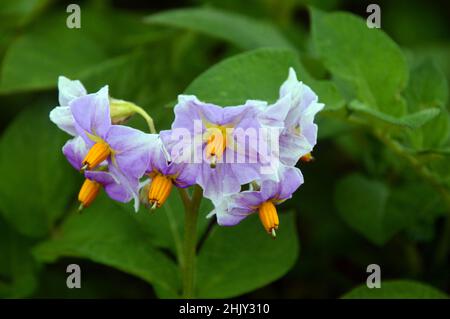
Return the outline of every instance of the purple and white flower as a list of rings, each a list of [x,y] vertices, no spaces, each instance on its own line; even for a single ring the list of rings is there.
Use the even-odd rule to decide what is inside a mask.
[[[314,121],[316,114],[324,108],[324,104],[318,102],[318,96],[314,93],[310,87],[297,80],[296,71],[290,67],[288,79],[280,86],[280,99],[287,98],[290,100],[290,107],[284,122],[284,129],[280,136],[280,158],[281,162],[287,165],[295,165],[300,158],[310,153],[316,144],[318,128]]]
[[[58,80],[59,102],[60,106],[55,107],[50,113],[50,117],[51,121],[55,123],[60,129],[73,136],[78,135],[74,126],[74,120],[69,105],[74,99],[87,95],[87,92],[83,85],[80,81],[76,80],[71,80],[63,76],[59,76]]]
[[[280,171],[281,178],[279,182],[269,179],[263,180],[256,184],[257,189],[253,189],[224,197],[221,203],[215,206],[215,208],[208,216],[216,215],[217,219],[219,225],[228,226],[232,226],[237,224],[252,213],[258,212],[261,222],[268,233],[274,236],[275,232],[279,225],[279,221],[277,212],[275,206],[292,197],[293,194],[303,182],[303,176],[298,168],[284,166]]]
[[[110,197],[118,201],[125,202],[135,199],[135,207],[137,211],[139,204],[138,196],[139,184],[139,179],[144,175],[154,148],[151,145],[161,143],[157,134],[146,134],[138,130],[124,126],[112,124],[110,114],[110,101],[107,85],[94,94],[88,94],[80,81],[73,81],[61,76],[58,81],[60,106],[53,109],[50,115],[51,120],[60,128],[75,137],[64,146],[63,151],[71,164],[78,170],[84,171],[86,178],[90,181],[94,181],[103,186]],[[98,185],[86,182],[79,194],[88,192],[97,194],[92,190],[98,191]]]
[[[110,167],[112,165],[124,175],[134,178],[139,178],[143,176],[147,167],[150,156],[149,145],[156,142],[159,137],[155,134],[147,134],[132,128],[120,125],[112,125],[110,115],[108,89],[107,85],[95,93],[82,96],[71,101],[69,106],[74,120],[74,127],[77,135],[81,136],[90,150],[85,158],[82,162],[85,169],[92,170],[106,159]]]
[[[108,164],[105,160],[92,171],[85,171],[84,176],[91,182],[88,184],[93,184],[87,191],[99,191],[95,188],[99,185],[103,186],[108,196],[114,200],[121,202],[128,202],[132,199],[134,199],[134,206],[136,211],[138,211],[139,205],[139,195],[138,197],[139,181],[137,178],[130,178],[124,175],[113,166],[108,166]],[[77,170],[81,170],[82,166],[82,161],[86,156],[89,151],[84,140],[79,136],[67,141],[63,148],[63,153],[71,165]],[[96,192],[93,194],[83,193],[83,187],[79,195],[80,202],[86,208],[96,196]],[[87,203],[82,199],[86,197],[90,199]]]
[[[153,145],[154,149],[151,153],[150,159],[146,174],[150,178],[147,193],[147,199],[153,210],[154,209],[162,206],[169,196],[173,186],[184,188],[194,185],[196,180],[197,170],[195,166],[187,163],[172,161],[168,161],[168,152],[164,145],[161,143],[158,145]]]
[[[167,199],[173,187],[185,188],[198,183],[202,188],[204,196],[212,200],[215,207],[209,216],[216,215],[218,223],[225,226],[235,225],[251,214],[257,212],[266,231],[274,237],[279,225],[278,213],[275,206],[290,198],[303,182],[303,176],[295,165],[300,158],[309,156],[317,141],[317,126],[314,122],[315,116],[324,106],[312,90],[297,79],[294,69],[290,68],[288,79],[281,85],[278,100],[272,104],[256,100],[247,100],[243,105],[223,107],[201,101],[193,95],[180,95],[174,110],[175,118],[170,130],[163,131],[158,134],[147,134],[129,127],[114,124],[111,119],[111,101],[116,104],[117,119],[122,120],[137,112],[152,120],[142,109],[129,102],[111,99],[106,85],[96,93],[88,94],[81,82],[59,77],[58,82],[60,105],[51,111],[50,118],[57,126],[74,137],[63,146],[63,153],[74,168],[84,173],[86,179],[79,193],[79,200],[85,208],[93,201],[102,186],[112,199],[122,202],[127,202],[134,198],[136,212],[139,206],[139,193],[145,184],[146,199],[154,209],[161,206]],[[139,182],[144,175],[149,179],[143,183]],[[249,190],[241,191],[243,185],[248,185]],[[188,203],[190,198],[186,194],[183,202]],[[150,130],[154,131],[153,121]]]
[[[269,156],[260,150],[267,150],[266,140],[259,135],[263,127],[257,119],[261,106],[265,102],[248,100],[244,105],[239,106],[221,107],[213,104],[201,102],[194,96],[180,95],[175,110],[175,118],[170,131],[164,131],[160,133],[161,138],[166,145],[171,145],[172,150],[183,150],[183,160],[197,167],[197,175],[196,182],[204,189],[204,196],[218,203],[223,196],[239,192],[241,186],[261,177],[261,166],[265,163],[271,162]],[[176,152],[170,155],[175,158],[180,154]]]

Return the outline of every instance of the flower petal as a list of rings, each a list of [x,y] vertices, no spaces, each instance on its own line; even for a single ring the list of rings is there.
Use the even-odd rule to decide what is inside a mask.
[[[289,69],[288,79],[281,85],[279,94],[281,98],[282,97],[286,95],[290,94],[290,92],[298,90],[300,86],[300,82],[298,81],[297,76],[295,71],[291,66]]]
[[[200,166],[199,164],[181,163],[182,164],[172,163],[168,167],[167,173],[170,175],[174,175],[177,177],[173,181],[176,186],[181,188],[185,188],[194,185],[196,182],[196,180]]]
[[[236,206],[230,208],[229,203],[233,201],[233,196],[228,196],[223,199],[220,203],[216,205],[214,209],[208,216],[209,218],[216,214],[217,221],[219,225],[224,226],[233,226],[237,224],[255,211],[253,209],[246,207],[242,207]]]
[[[236,176],[238,182],[242,185],[249,183],[260,178],[261,176],[260,165],[258,164],[246,163],[230,163],[227,168],[230,172],[231,175]]]
[[[87,137],[86,132],[104,139],[111,126],[110,109],[109,103],[108,86],[105,86],[96,93],[87,95],[74,99],[69,105],[75,121],[75,126],[79,135],[83,136],[87,143],[91,143],[89,138]]]
[[[312,151],[313,145],[309,143],[305,136],[297,134],[293,132],[287,131],[281,134],[279,142],[280,152],[279,150],[281,163],[291,166],[294,166],[302,156]]]
[[[226,212],[221,211],[217,211],[216,214],[218,224],[222,226],[233,226],[239,223],[249,215],[253,213],[255,211],[248,211],[247,209],[237,208],[233,208]]]
[[[126,175],[136,178],[142,177],[147,170],[151,154],[155,150],[154,145],[156,143],[160,143],[157,134],[147,134],[133,128],[119,125],[112,125],[105,139],[114,152],[112,164],[117,165],[117,168]]]
[[[210,112],[215,114],[216,118],[218,118],[220,113],[220,119],[216,120],[215,124],[222,125],[232,125],[236,127],[246,119],[250,119],[252,117],[254,122],[255,119],[256,109],[254,105],[257,101],[247,101],[246,104],[237,106],[228,106],[223,108],[219,107],[220,112],[215,112],[215,108],[210,108]],[[205,105],[203,109],[207,109],[207,105]]]
[[[303,184],[304,180],[303,176],[299,168],[294,167],[290,167],[284,166],[282,169],[279,187],[278,195],[278,199],[282,200],[290,198],[295,191]]]
[[[97,182],[105,186],[109,184],[115,184],[119,185],[119,182],[117,178],[116,178],[110,173],[107,171],[99,170],[97,171],[86,171],[85,173],[85,177],[89,179]]]
[[[61,106],[68,106],[73,99],[83,96],[87,94],[86,90],[80,81],[76,80],[71,80],[63,76],[58,76],[59,102]]]
[[[305,137],[311,145],[312,147],[310,151],[312,151],[312,149],[315,145],[317,141],[317,135],[318,127],[314,122],[316,114],[324,108],[324,104],[320,103],[313,103],[305,110],[301,119],[300,124],[301,132]]]
[[[196,97],[192,95],[180,95],[178,98],[178,103],[175,107],[175,120],[172,125],[172,129],[177,128],[186,128],[193,132],[194,124],[194,120],[201,120],[203,124],[226,125],[238,122],[240,118],[244,116],[251,107],[251,105],[232,106],[224,107],[209,103],[202,102]]]
[[[175,163],[201,163],[203,148],[203,143],[202,136],[200,135],[194,137],[192,133],[187,130],[184,130],[180,128],[176,128],[171,130],[160,131],[159,135],[162,142],[168,155],[168,160]],[[195,158],[196,155],[198,159]]]
[[[125,186],[118,182],[112,174],[108,172],[104,171],[86,171],[85,176],[89,179],[96,181],[101,184],[102,184],[106,192],[111,199],[121,202],[125,203],[130,201],[132,197],[131,193]]]
[[[233,198],[232,199],[229,204],[230,209],[231,208],[237,208],[246,209],[249,211],[254,211],[266,200],[263,196],[263,194],[259,191],[246,191],[230,196]]]
[[[160,139],[157,139],[155,143],[152,143],[148,146],[150,155],[149,156],[148,167],[146,171],[147,172],[149,173],[155,170],[160,172],[161,173],[166,175],[167,174],[168,166],[168,160],[163,149],[164,146]]]
[[[127,193],[129,194],[130,198],[127,202],[131,199],[135,200],[134,201],[134,206],[135,212],[138,212],[140,204],[139,190],[141,186],[138,178],[133,177],[128,175],[124,175],[121,171],[117,169],[113,166],[110,166],[109,171],[113,176],[114,178],[118,180],[120,186],[124,188]],[[105,187],[105,190],[109,193],[114,191],[110,190]]]
[[[79,136],[74,138],[66,142],[66,143],[63,147],[62,151],[71,165],[77,170],[81,170],[82,162],[86,155],[88,151],[88,149],[83,139]]]
[[[263,201],[265,201],[276,198],[279,190],[279,186],[281,182],[282,181],[276,181],[272,179],[266,179],[261,182],[261,187],[260,191]]]
[[[49,116],[51,121],[57,125],[60,129],[73,136],[76,136],[77,134],[74,121],[71,110],[68,106],[59,106],[57,107],[56,107],[51,111]]]
[[[85,177],[96,181],[103,185],[104,188],[109,197],[114,200],[125,203],[131,201],[129,200],[134,199],[134,206],[136,213],[139,208],[139,194],[138,194],[140,185],[139,180],[134,178],[130,178],[122,174],[122,173],[112,166],[111,166],[109,172],[103,171],[85,171]]]
[[[222,163],[217,165],[213,170],[208,163],[204,162],[200,167],[196,182],[201,186],[204,192],[204,197],[209,198],[214,204],[221,202],[223,197],[232,194],[240,192],[241,185],[239,181],[239,177],[235,175],[234,171],[231,167],[232,164]]]
[[[288,79],[282,85],[280,89],[280,99],[289,98],[290,104],[290,109],[286,117],[285,124],[285,128],[280,136],[279,142],[280,144],[280,156],[281,162],[287,165],[295,165],[301,156],[311,152],[316,144],[318,127],[314,122],[315,115],[324,108],[324,104],[318,103],[318,98],[311,88],[298,80],[294,69],[290,68]]]
[[[194,131],[194,120],[202,121],[200,110],[201,110],[200,103],[201,103],[195,96],[187,95],[178,95],[178,102],[174,109],[175,117],[174,121],[171,126],[173,130],[174,129],[180,128],[189,130],[192,134]]]
[[[275,181],[271,179],[261,181],[261,197],[265,200],[272,199],[281,200],[285,200],[291,197],[292,195],[304,181],[303,177],[300,170],[295,167],[291,167],[282,165],[279,169],[279,181]]]
[[[286,118],[291,108],[291,98],[290,93],[277,100],[274,104],[267,106],[263,108],[259,107],[258,119],[262,125],[270,127],[284,127]]]

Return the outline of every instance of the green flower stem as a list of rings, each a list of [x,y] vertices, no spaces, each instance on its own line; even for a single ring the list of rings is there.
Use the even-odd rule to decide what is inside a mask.
[[[414,170],[419,177],[420,177],[436,190],[440,194],[446,205],[450,215],[450,190],[446,186],[442,184],[436,176],[425,166],[413,155],[409,152],[399,143],[393,140],[383,131],[374,129],[376,130],[372,130],[373,135],[396,155],[406,161]],[[354,118],[350,118],[351,112],[350,110],[345,119],[350,123],[360,125],[365,124]]]
[[[405,259],[407,262],[409,273],[410,271],[409,275],[417,277],[419,275],[423,272],[423,263],[421,255],[418,250],[417,246],[412,242],[410,240],[406,239],[403,244],[404,245],[404,249]]]
[[[184,206],[185,210],[188,209],[191,200],[189,195],[186,189],[187,188],[177,188],[178,190]]]
[[[197,244],[197,224],[199,207],[203,196],[202,189],[197,185],[196,185],[191,199],[186,189],[179,188],[179,193],[183,203],[185,212],[184,240],[181,259],[180,257],[180,263],[183,281],[183,292],[182,294],[184,298],[190,299],[194,297],[195,277],[196,250]],[[156,131],[153,120],[144,109],[130,102],[129,106],[132,110],[141,115],[146,121],[151,133],[156,134]]]
[[[411,166],[419,177],[420,177],[437,191],[441,196],[447,208],[447,214],[443,231],[437,245],[435,252],[435,259],[434,261],[435,267],[441,265],[448,256],[450,248],[450,191],[447,186],[442,183],[434,174],[413,155],[409,152],[400,144],[392,139],[385,133],[379,130],[373,130],[375,137],[391,150],[394,154],[403,159]],[[359,124],[363,124],[357,120],[350,118],[351,113],[348,113],[346,118],[350,123]]]
[[[443,231],[436,247],[434,263],[435,267],[438,267],[444,263],[450,248],[450,192],[448,188],[439,181],[437,177],[428,170],[426,166],[422,165],[415,157],[405,150],[403,148],[400,144],[392,140],[384,134],[378,131],[374,133],[387,147],[400,157],[405,159],[416,172],[421,177],[427,182],[440,194],[446,205],[448,214],[445,221]]]
[[[176,252],[176,256],[178,264],[182,265],[182,240],[181,235],[179,232],[178,225],[175,213],[172,208],[171,204],[169,201],[164,204],[165,210],[165,214],[167,218],[172,235],[174,240]],[[151,212],[151,208],[149,211]]]
[[[142,108],[133,103],[130,103],[130,107],[137,113],[143,117],[146,121],[149,128],[150,133],[155,134],[157,133],[155,128],[153,120],[146,111]]]
[[[450,212],[450,193],[448,189],[438,179],[434,174],[429,171],[427,167],[423,165],[412,155],[408,152],[398,143],[394,141],[379,131],[376,131],[375,134],[377,138],[381,141],[392,151],[397,155],[402,158],[406,160],[419,176],[431,185],[434,189],[440,193]]]
[[[186,190],[181,190],[180,192],[185,208],[185,223],[184,234],[183,257],[182,269],[183,285],[183,298],[190,299],[194,297],[195,279],[196,250],[197,242],[197,230],[198,210],[203,196],[201,188],[196,184],[191,200],[187,201],[187,194]]]

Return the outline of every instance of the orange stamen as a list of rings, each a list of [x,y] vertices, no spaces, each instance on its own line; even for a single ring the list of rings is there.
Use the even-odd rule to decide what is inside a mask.
[[[314,157],[310,154],[312,153],[308,153],[304,155],[299,159],[303,162],[310,162],[314,160]]]
[[[279,220],[277,212],[275,206],[272,201],[266,201],[259,206],[259,217],[265,229],[272,237],[276,237],[276,233],[275,230],[277,230],[279,225]]]
[[[224,128],[217,128],[209,128],[208,131],[209,137],[208,135],[205,152],[206,151],[207,158],[211,160],[211,168],[215,168],[217,160],[220,160],[225,150],[227,144],[226,133]]]
[[[80,203],[80,209],[87,207],[92,203],[98,194],[101,187],[101,186],[102,185],[97,182],[87,179],[86,178],[80,190],[78,197],[78,199]]]
[[[158,208],[162,206],[169,196],[173,186],[172,181],[169,177],[161,174],[156,174],[153,178],[150,185],[148,195],[149,202],[152,206],[152,210]]]
[[[111,155],[111,150],[108,144],[107,144],[103,142],[98,142],[93,145],[84,159],[82,163],[83,170],[84,169],[90,170],[95,168],[96,167],[105,160]]]

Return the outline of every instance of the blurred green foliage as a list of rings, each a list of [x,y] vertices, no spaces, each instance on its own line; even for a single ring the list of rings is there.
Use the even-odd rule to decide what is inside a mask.
[[[443,298],[450,288],[450,124],[448,95],[450,74],[449,3],[380,1],[382,30],[368,29],[365,23],[367,1],[261,0],[242,1],[196,0],[176,1],[170,4],[126,1],[81,1],[81,29],[66,28],[66,7],[71,1],[21,0],[0,3],[0,186],[0,297],[27,297],[102,298],[115,297],[178,297],[180,292],[180,254],[184,219],[180,200],[174,191],[167,205],[150,216],[144,207],[135,215],[128,205],[113,203],[103,195],[82,215],[75,213],[77,189],[82,182],[59,151],[67,137],[48,120],[48,111],[57,104],[56,78],[60,75],[81,80],[91,92],[108,83],[112,96],[142,105],[153,117],[158,129],[168,129],[173,118],[172,108],[179,93],[197,94],[200,99],[225,105],[239,104],[248,99],[261,99],[273,102],[290,66],[295,68],[300,80],[311,86],[327,106],[318,116],[320,138],[314,154],[315,162],[300,165],[306,180],[293,199],[282,205],[280,233],[276,241],[269,240],[254,216],[234,228],[221,228],[204,218],[200,219],[196,285],[197,297],[233,297],[238,296],[288,298]],[[84,288],[70,290],[65,286],[67,264],[81,264]],[[383,290],[370,290],[365,287],[367,265],[374,263],[381,265]],[[144,122],[133,117],[128,125],[144,129]],[[211,211],[211,204],[203,200],[201,218]]]

